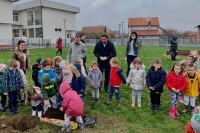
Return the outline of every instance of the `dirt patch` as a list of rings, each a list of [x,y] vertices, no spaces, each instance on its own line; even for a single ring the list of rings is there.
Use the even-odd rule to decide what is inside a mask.
[[[39,121],[37,117],[27,116],[23,116],[21,117],[1,117],[0,120],[0,132],[3,133],[23,133],[21,132],[30,133],[37,133],[41,132],[37,125],[38,121]]]

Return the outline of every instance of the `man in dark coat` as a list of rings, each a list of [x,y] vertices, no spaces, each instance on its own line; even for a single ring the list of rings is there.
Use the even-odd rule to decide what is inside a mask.
[[[170,40],[170,45],[168,46],[170,46],[171,60],[176,60],[176,56],[178,53],[178,49],[177,48],[178,46],[177,39],[178,38],[174,37]]]
[[[110,66],[109,62],[111,58],[116,56],[116,51],[113,43],[108,40],[108,36],[107,34],[103,34],[101,37],[101,39],[95,46],[93,53],[97,58],[97,61],[99,65],[99,68],[103,75],[103,71],[105,72],[105,76],[104,87],[105,91],[108,92],[109,79],[110,75]]]

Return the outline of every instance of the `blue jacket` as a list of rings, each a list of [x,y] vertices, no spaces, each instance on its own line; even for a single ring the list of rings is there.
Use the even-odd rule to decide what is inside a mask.
[[[42,68],[39,72],[38,70],[38,81],[41,85],[41,78],[44,73],[48,73],[50,76],[50,78],[56,81],[57,81],[56,75],[54,73],[52,69],[50,69],[47,71],[45,72]]]
[[[155,92],[161,92],[159,93],[163,92],[163,87],[166,81],[166,72],[163,68],[162,70],[162,67],[160,68],[156,71],[155,71],[153,66],[150,67],[152,68],[150,68],[146,77],[146,83],[148,87],[149,89],[149,87],[153,87],[155,88]]]
[[[72,89],[78,93],[76,94],[82,94],[84,97],[85,93],[86,83],[86,79],[81,72],[81,68],[80,64],[76,63],[74,65],[80,73],[80,77],[77,78],[75,74],[73,74],[71,85]]]
[[[2,88],[3,80],[3,72],[0,72],[0,95],[3,94],[3,86]]]
[[[20,89],[24,89],[24,85],[20,74],[20,72],[17,68],[15,71],[7,69],[6,70],[3,75],[3,93],[8,92],[18,91]]]

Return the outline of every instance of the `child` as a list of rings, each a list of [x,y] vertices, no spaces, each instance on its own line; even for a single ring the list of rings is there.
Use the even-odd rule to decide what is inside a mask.
[[[54,72],[57,78],[57,82],[59,87],[62,81],[62,71],[59,66],[59,64],[62,60],[63,59],[59,56],[56,56],[54,59]]]
[[[28,99],[30,99],[32,106],[32,116],[36,116],[36,111],[37,111],[39,119],[41,116],[42,118],[42,112],[43,108],[42,106],[43,96],[41,92],[41,89],[39,87],[35,86],[35,87],[30,88],[27,92]]]
[[[21,78],[19,70],[18,71],[17,66],[18,64],[16,60],[11,60],[10,65],[11,66],[7,69],[6,70],[3,76],[3,89],[4,95],[8,95],[9,99],[8,103],[9,113],[12,116],[16,114],[17,112],[18,114],[17,105],[17,100],[18,90],[23,91],[24,87],[23,82]]]
[[[142,63],[141,59],[138,57],[136,57],[133,62],[134,63],[131,63],[130,67],[131,69],[129,73],[127,80],[126,78],[127,83],[130,83],[130,87],[132,88],[132,107],[135,107],[135,100],[137,94],[138,97],[138,101],[137,99],[138,105],[138,107],[141,107],[141,101],[142,89],[145,87],[146,83],[146,76],[145,67]]]
[[[56,75],[55,75],[53,71],[50,67],[50,63],[46,60],[42,62],[42,68],[39,72],[38,70],[38,81],[41,85],[41,78],[44,73],[48,73],[50,75],[50,79],[51,78],[56,81],[57,81]]]
[[[84,77],[86,77],[86,71],[83,64],[83,59],[79,58],[76,58],[75,61],[75,63],[77,63],[81,65],[81,71]]]
[[[59,63],[59,66],[62,71],[63,77],[62,81],[66,81],[70,84],[71,84],[72,78],[73,75],[68,62],[62,61]]]
[[[160,107],[160,100],[161,94],[163,91],[163,87],[165,83],[166,77],[166,72],[161,66],[161,60],[158,58],[156,58],[153,63],[147,74],[146,78],[146,82],[148,89],[149,87],[150,93],[151,102],[151,106],[150,108],[152,112],[156,112],[159,111]]]
[[[198,95],[198,90],[200,87],[200,77],[198,73],[199,72],[195,72],[195,68],[193,64],[189,64],[191,65],[187,66],[187,70],[186,77],[188,84],[184,92],[183,91],[184,97],[184,107],[183,111],[185,114],[188,110],[188,107],[190,103],[190,110],[192,114],[193,111],[195,106],[195,102],[196,98]]]
[[[99,71],[98,63],[96,62],[92,62],[92,64],[88,74],[88,79],[89,79],[92,90],[92,95],[93,101],[97,101],[98,103],[99,99],[99,92],[100,84],[102,80],[102,74],[100,70]]]
[[[5,105],[6,107],[6,101],[7,95],[4,95],[3,92],[2,83],[3,85],[3,75],[7,67],[5,64],[0,64],[0,90],[1,100],[0,107],[0,111],[5,112],[6,110]]]
[[[115,93],[116,98],[117,102],[117,105],[120,106],[120,99],[119,88],[121,83],[121,79],[122,81],[126,86],[126,79],[124,78],[123,71],[118,64],[118,59],[116,57],[112,57],[114,58],[111,58],[110,63],[111,68],[110,75],[110,85],[109,98],[106,104],[109,105],[111,104],[111,100],[112,100],[113,93]]]
[[[34,85],[40,87],[41,87],[41,85],[38,81],[38,73],[41,69],[41,64],[42,58],[39,58],[36,60],[37,64],[34,64],[32,67],[32,80],[34,81]]]
[[[173,120],[175,117],[175,115],[179,115],[178,108],[178,103],[179,93],[184,91],[187,85],[186,77],[183,75],[183,71],[180,63],[175,63],[170,73],[169,73],[167,77],[166,84],[169,90],[170,90],[171,102],[169,115]]]
[[[49,62],[50,64],[50,68],[53,69],[54,69],[53,66],[53,62],[51,58],[46,58],[45,60]]]
[[[198,59],[199,54],[198,50],[191,50],[190,52],[190,56],[191,54],[194,58],[193,62],[192,62],[195,67],[195,70],[197,70],[199,66],[199,57]]]
[[[83,100],[85,95],[86,81],[85,77],[83,76],[81,72],[81,68],[80,64],[76,63],[74,65],[70,64],[70,68],[73,74],[71,85],[72,89],[77,92],[77,93],[81,98]]]
[[[84,104],[83,102],[77,93],[73,90],[72,89],[69,84],[65,81],[63,82],[62,82],[60,87],[60,91],[59,91],[62,96],[63,100],[62,107],[60,109],[61,111],[65,111],[65,117],[64,115],[65,124],[66,124],[64,128],[62,128],[62,131],[65,132],[70,132],[71,128],[70,122],[70,118],[75,117],[77,122],[78,122],[81,129],[85,128],[84,127],[83,122],[81,115],[82,116],[84,112]]]
[[[200,106],[197,106],[194,110],[193,114],[192,115],[191,121],[189,121],[185,127],[185,133],[200,133]]]
[[[41,79],[42,85],[41,84],[42,88],[42,89],[44,100],[44,111],[45,113],[50,106],[51,108],[51,104],[53,108],[57,108],[57,96],[56,96],[58,92],[58,87],[56,81],[50,78],[50,75],[47,73],[46,73],[42,75]]]

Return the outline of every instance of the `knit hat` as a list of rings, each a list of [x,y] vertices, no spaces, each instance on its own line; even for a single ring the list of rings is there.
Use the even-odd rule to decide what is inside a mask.
[[[52,64],[52,62],[53,62],[51,58],[47,58],[44,60],[46,60],[50,63]]]
[[[4,64],[0,64],[0,70],[1,72],[4,68],[8,67]]]
[[[42,83],[49,83],[51,80],[50,75],[47,73],[46,73],[42,75],[41,80]]]
[[[42,60],[42,58],[40,57],[35,61],[39,64],[41,64]]]
[[[193,129],[194,130],[198,132],[200,132],[200,106],[197,106],[194,110],[193,115],[191,119],[191,125]]]
[[[60,69],[64,69],[66,65],[65,62],[66,61],[61,61],[59,64]]]

